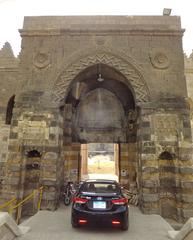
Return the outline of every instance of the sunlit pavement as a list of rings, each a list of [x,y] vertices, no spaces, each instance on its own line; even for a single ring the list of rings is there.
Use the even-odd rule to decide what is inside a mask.
[[[128,231],[123,231],[119,229],[105,228],[97,227],[93,228],[83,227],[76,229],[71,227],[70,219],[71,207],[66,207],[62,206],[61,208],[54,212],[48,211],[41,211],[37,214],[22,224],[31,227],[31,231],[24,236],[16,239],[19,240],[60,240],[64,239],[71,240],[101,240],[99,239],[108,240],[160,240],[168,240],[167,231],[172,229],[168,223],[164,219],[157,215],[144,215],[140,212],[138,208],[134,207],[130,207],[130,226]]]

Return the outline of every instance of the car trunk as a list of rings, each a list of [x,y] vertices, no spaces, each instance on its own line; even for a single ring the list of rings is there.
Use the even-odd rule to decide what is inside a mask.
[[[82,206],[85,210],[96,211],[110,211],[115,210],[115,207],[112,202],[112,199],[117,199],[119,198],[117,193],[88,193],[84,192],[81,194],[81,198],[86,198],[88,201]]]

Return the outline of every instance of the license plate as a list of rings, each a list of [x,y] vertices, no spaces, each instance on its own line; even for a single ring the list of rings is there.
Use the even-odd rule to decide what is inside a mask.
[[[93,208],[96,209],[105,209],[106,207],[106,202],[104,201],[94,201],[93,204]]]

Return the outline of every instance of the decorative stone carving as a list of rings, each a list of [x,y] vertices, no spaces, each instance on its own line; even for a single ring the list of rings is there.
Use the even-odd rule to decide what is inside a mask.
[[[150,58],[152,65],[156,68],[161,69],[165,69],[169,67],[170,63],[169,58],[167,54],[161,50],[157,50],[159,51],[154,51],[150,53]]]
[[[133,110],[130,110],[128,113],[128,120],[131,121],[135,121],[137,117],[137,112]]]
[[[158,142],[160,140],[166,140],[166,139],[175,141],[177,140],[179,136],[178,135],[177,129],[179,129],[180,125],[178,116],[174,114],[159,114],[153,117],[154,121],[154,127]]]
[[[79,59],[79,60],[74,63],[72,63],[66,67],[66,69],[59,77],[55,85],[54,92],[54,97],[56,102],[58,102],[64,98],[66,94],[67,89],[69,86],[71,82],[81,71],[90,66],[95,64],[102,63],[114,68],[124,75],[128,80],[133,88],[135,92],[136,98],[136,102],[147,102],[149,98],[149,92],[146,84],[141,74],[129,63],[124,60],[113,55],[111,55],[107,53],[99,53],[91,56],[87,56],[84,58]]]
[[[106,42],[106,38],[102,36],[96,36],[95,39],[95,43],[98,45],[104,45]]]
[[[34,60],[33,62],[34,64],[37,68],[43,68],[47,67],[50,63],[50,58],[48,53],[43,52],[39,52],[35,55]]]
[[[24,121],[22,126],[20,123],[19,128],[21,129],[21,133],[18,135],[22,135],[19,137],[22,138],[24,140],[28,140],[28,145],[30,142],[30,141],[34,141],[34,140],[39,142],[40,140],[49,139],[49,130],[47,126],[46,128],[46,123],[43,121]],[[33,142],[31,143],[33,146]]]

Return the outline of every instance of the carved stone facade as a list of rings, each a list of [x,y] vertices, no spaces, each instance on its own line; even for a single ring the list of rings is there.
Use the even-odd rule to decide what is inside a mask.
[[[119,144],[119,181],[128,187],[134,184],[139,193],[139,206],[145,213],[156,213],[182,221],[193,215],[193,194],[192,141],[190,121],[190,112],[184,70],[184,57],[182,47],[182,31],[179,17],[171,16],[144,17],[114,16],[77,17],[25,17],[23,29],[19,31],[22,37],[21,54],[15,59],[7,42],[0,52],[0,79],[1,83],[0,108],[0,130],[1,148],[0,153],[1,163],[4,167],[1,195],[4,200],[9,199],[13,196],[21,199],[35,186],[44,185],[43,208],[50,209],[56,209],[61,187],[64,181],[71,180],[75,181],[80,179],[80,168],[81,160],[80,151],[82,143],[96,142],[101,143],[106,142]],[[122,169],[129,174],[121,175]],[[32,173],[37,170],[36,175]]]

